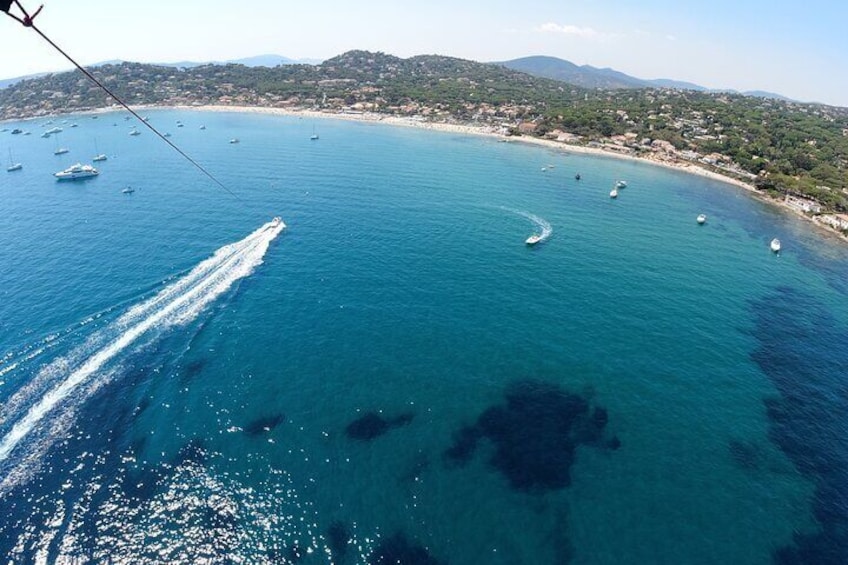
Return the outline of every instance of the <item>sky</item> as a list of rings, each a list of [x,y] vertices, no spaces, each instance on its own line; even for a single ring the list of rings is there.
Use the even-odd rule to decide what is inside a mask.
[[[795,99],[848,107],[848,3],[832,0],[714,0],[697,2],[657,0],[434,0],[411,2],[407,0],[325,0],[310,2],[283,0],[253,0],[249,2],[225,2],[218,0],[147,0],[143,2],[119,2],[114,0],[21,0],[31,10],[41,1],[47,3],[35,22],[43,32],[84,65],[115,59],[145,62],[208,61],[274,54],[296,59],[325,59],[352,49],[379,51],[403,57],[425,54],[439,54],[487,62],[537,55],[559,57],[577,64],[611,68],[642,79],[667,78],[695,83],[710,88],[770,91]],[[0,79],[71,68],[68,63],[32,31],[4,16],[0,21]]]

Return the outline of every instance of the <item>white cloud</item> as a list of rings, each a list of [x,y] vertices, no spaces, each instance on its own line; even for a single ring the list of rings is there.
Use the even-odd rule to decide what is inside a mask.
[[[538,27],[538,31],[546,33],[556,33],[574,36],[586,39],[598,39],[602,38],[606,35],[590,27],[581,27],[567,24],[563,25],[552,22],[547,22]]]

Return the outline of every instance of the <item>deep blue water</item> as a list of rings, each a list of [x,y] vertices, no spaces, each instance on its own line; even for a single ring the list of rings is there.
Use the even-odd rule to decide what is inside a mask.
[[[372,124],[228,113],[151,110],[149,119],[228,186],[237,198],[217,187],[148,131],[132,138],[121,114],[6,123],[33,135],[0,135],[24,170],[0,176],[0,549],[10,562],[425,563],[848,563],[848,248],[804,223],[725,184],[639,163],[569,154],[516,143]],[[98,151],[108,154],[97,179],[59,183],[50,174]],[[289,226],[275,239],[261,229],[276,214]],[[533,248],[523,242],[547,222],[553,233]],[[629,181],[615,201],[607,196],[616,178]],[[767,249],[773,236],[784,242],[779,256]],[[39,133],[57,124],[65,130],[45,140]],[[71,151],[54,157],[57,143]]]

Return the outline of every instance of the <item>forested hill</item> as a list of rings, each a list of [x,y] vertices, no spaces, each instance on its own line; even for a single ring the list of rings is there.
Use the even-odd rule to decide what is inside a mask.
[[[315,65],[289,65],[270,68],[238,65],[208,65],[184,69],[133,63],[99,66],[91,71],[131,104],[188,105],[219,104],[378,112],[395,115],[420,116],[426,119],[490,124],[530,135],[555,137],[573,133],[570,142],[611,144],[636,154],[663,146],[685,158],[724,162],[726,170],[750,174],[757,185],[774,193],[788,191],[809,195],[833,209],[848,210],[848,109],[727,94],[660,88],[615,90],[585,89],[550,79],[535,77],[497,65],[428,54],[404,59],[381,53],[351,51]],[[0,118],[11,119],[109,107],[114,103],[77,71],[26,80],[0,91]]]

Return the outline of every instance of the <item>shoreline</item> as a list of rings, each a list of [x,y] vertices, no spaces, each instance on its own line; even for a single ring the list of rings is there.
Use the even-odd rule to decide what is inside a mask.
[[[822,234],[835,238],[843,243],[848,243],[848,236],[833,227],[824,224],[785,203],[765,195],[749,183],[705,168],[690,162],[668,161],[624,154],[599,148],[580,146],[554,140],[523,136],[505,136],[497,132],[490,126],[481,126],[435,122],[419,119],[370,113],[353,114],[341,112],[327,112],[312,110],[250,106],[205,105],[201,106],[150,106],[145,109],[169,109],[220,112],[247,113],[327,119],[383,124],[467,135],[476,135],[509,142],[529,144],[564,152],[606,157],[644,163],[699,176],[732,185],[743,190],[754,198],[804,220]]]
[[[504,136],[489,126],[434,122],[416,118],[367,113],[328,112],[312,110],[254,106],[220,105],[211,104],[195,106],[141,105],[133,108],[137,111],[152,110],[172,110],[240,113],[306,117],[316,119],[332,119],[357,122],[376,123],[466,135],[475,135],[512,143],[525,143],[563,152],[605,157],[644,163],[699,176],[734,186],[743,190],[752,197],[805,220],[822,234],[834,237],[844,243],[848,243],[848,236],[835,228],[817,221],[814,216],[809,216],[779,200],[770,197],[759,191],[751,184],[724,174],[713,171],[691,162],[671,161],[625,154],[600,148],[571,144],[551,139],[522,136]],[[98,115],[114,112],[125,112],[120,108],[100,108],[78,113],[82,115]]]

